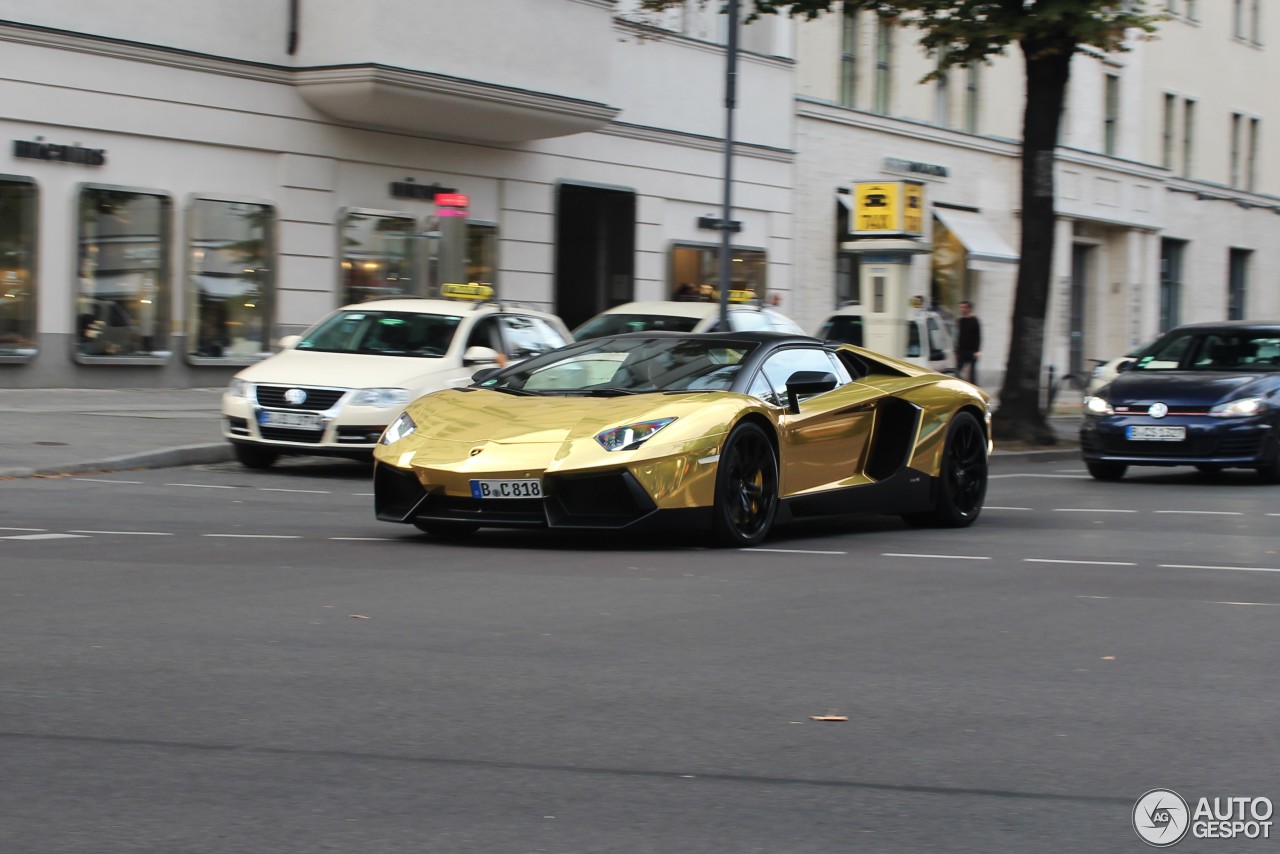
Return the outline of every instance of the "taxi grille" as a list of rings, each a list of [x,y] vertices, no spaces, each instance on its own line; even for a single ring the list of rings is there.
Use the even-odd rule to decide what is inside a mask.
[[[309,411],[320,412],[332,408],[346,393],[346,389],[315,388],[300,386],[268,385],[257,385],[256,390],[257,400],[260,405],[270,408],[279,408],[300,411]],[[296,405],[286,401],[285,394],[292,389],[297,389],[305,393],[306,399],[300,404]]]
[[[319,444],[323,437],[323,431],[277,427],[259,426],[259,431],[263,439],[278,441],[284,441],[309,444]]]

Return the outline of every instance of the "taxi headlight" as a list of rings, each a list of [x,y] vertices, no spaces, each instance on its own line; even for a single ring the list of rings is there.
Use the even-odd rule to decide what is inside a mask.
[[[1249,397],[1231,401],[1213,406],[1208,414],[1213,417],[1227,418],[1256,416],[1270,408],[1264,397]]]
[[[358,390],[351,400],[351,405],[361,405],[382,408],[406,405],[409,401],[409,393],[406,389],[396,388],[370,388]]]
[[[639,422],[621,426],[602,432],[595,437],[596,441],[607,451],[629,450],[637,448],[663,428],[673,422],[675,417]]]
[[[416,424],[407,412],[399,415],[385,430],[379,440],[380,444],[389,445],[393,444],[413,433],[416,429]]]
[[[1114,410],[1110,403],[1104,398],[1097,396],[1087,396],[1084,401],[1084,408],[1086,412],[1091,415],[1114,415]]]
[[[244,379],[234,378],[230,382],[227,392],[230,397],[248,399],[252,397],[252,385]]]

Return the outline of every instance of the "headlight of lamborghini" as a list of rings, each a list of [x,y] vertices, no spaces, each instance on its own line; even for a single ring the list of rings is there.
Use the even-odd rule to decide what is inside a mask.
[[[1084,408],[1087,413],[1093,415],[1114,415],[1114,410],[1110,403],[1104,398],[1097,396],[1087,396],[1084,401]]]
[[[1211,408],[1208,414],[1214,417],[1227,418],[1255,416],[1267,410],[1269,406],[1264,397],[1248,397],[1216,405]]]
[[[383,408],[406,405],[409,401],[409,393],[406,389],[394,388],[371,388],[359,390],[351,400],[351,405],[373,406],[379,408]]]
[[[631,450],[637,448],[663,428],[677,419],[673,417],[634,423],[618,427],[602,432],[595,437],[596,441],[607,451]]]
[[[228,389],[228,394],[230,397],[247,399],[252,397],[252,385],[245,380],[237,378],[233,378],[230,383]]]
[[[416,424],[407,412],[399,415],[385,430],[379,440],[380,444],[389,445],[393,444],[413,433],[416,429]]]

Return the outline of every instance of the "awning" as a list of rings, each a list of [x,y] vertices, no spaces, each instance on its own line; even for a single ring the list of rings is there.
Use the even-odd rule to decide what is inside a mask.
[[[256,296],[260,288],[259,284],[246,278],[230,276],[215,276],[198,274],[193,276],[198,289],[207,296],[213,299],[229,299],[243,297],[251,293]]]
[[[1018,263],[1020,259],[1019,255],[989,221],[981,213],[947,208],[933,207],[933,215],[965,246],[971,267],[976,262]]]

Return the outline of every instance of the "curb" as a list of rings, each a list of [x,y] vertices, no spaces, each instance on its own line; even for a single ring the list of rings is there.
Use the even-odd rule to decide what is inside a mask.
[[[151,469],[225,462],[233,459],[233,451],[230,443],[219,443],[182,446],[107,458],[99,461],[80,462],[33,468],[18,468],[0,469],[0,479],[28,478],[128,470]]]

